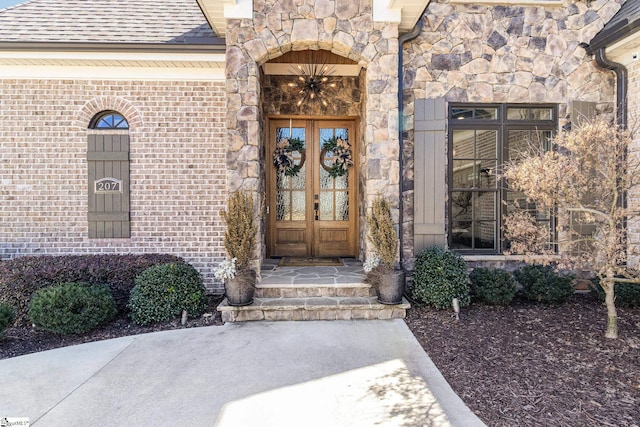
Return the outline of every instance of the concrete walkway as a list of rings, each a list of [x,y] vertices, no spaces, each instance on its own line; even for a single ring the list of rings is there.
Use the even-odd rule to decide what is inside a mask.
[[[376,321],[254,322],[160,332],[74,346],[0,361],[0,417],[28,417],[32,426],[204,426],[229,427],[256,426],[320,426],[324,427],[347,426],[479,426],[483,425],[453,392],[401,319]]]

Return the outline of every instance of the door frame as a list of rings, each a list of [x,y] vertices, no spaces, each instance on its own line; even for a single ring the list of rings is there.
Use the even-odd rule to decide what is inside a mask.
[[[359,117],[355,116],[330,116],[308,115],[298,115],[284,114],[282,115],[268,115],[266,118],[265,149],[265,191],[265,201],[267,206],[269,206],[275,187],[275,173],[266,169],[267,168],[273,168],[273,162],[269,151],[270,145],[271,134],[274,129],[273,122],[280,120],[307,121],[348,121],[353,123],[353,130],[354,136],[352,144],[353,164],[351,171],[353,174],[353,191],[355,192],[352,199],[354,203],[353,212],[354,217],[352,221],[353,229],[351,233],[352,237],[353,253],[349,255],[358,258],[360,249],[360,213],[359,209],[360,201],[360,196],[359,192],[360,184],[359,164],[360,148],[360,124]],[[266,256],[269,257],[273,256],[275,244],[275,213],[272,208],[266,215],[265,230]],[[347,256],[338,254],[335,256]],[[309,216],[314,212],[310,211]]]

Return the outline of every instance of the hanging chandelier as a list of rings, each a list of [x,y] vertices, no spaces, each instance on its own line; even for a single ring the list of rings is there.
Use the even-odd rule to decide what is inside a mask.
[[[309,64],[299,64],[291,67],[292,74],[297,75],[297,81],[288,83],[289,87],[298,89],[299,100],[295,103],[298,107],[307,102],[314,102],[319,101],[325,108],[328,104],[326,98],[327,92],[337,86],[335,82],[330,82],[329,78],[334,71],[334,67],[326,65],[326,63],[320,64],[313,63],[313,55]]]

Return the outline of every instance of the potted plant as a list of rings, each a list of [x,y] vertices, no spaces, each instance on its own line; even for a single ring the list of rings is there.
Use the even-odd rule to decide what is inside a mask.
[[[366,261],[364,266],[368,281],[374,285],[378,296],[378,301],[383,304],[401,304],[403,296],[405,283],[405,276],[404,271],[395,268],[398,245],[398,240],[396,232],[393,226],[389,202],[383,196],[378,196],[373,203],[371,214],[367,218],[369,229],[368,239],[372,243],[375,253]]]
[[[230,260],[223,261],[214,271],[215,277],[223,281],[225,285],[225,293],[229,305],[236,306],[248,305],[252,303],[255,291],[256,277],[256,271],[250,267],[251,256],[254,248],[256,229],[254,203],[250,194],[240,191],[235,191],[229,196],[227,210],[220,212],[227,227],[224,237],[224,245]]]

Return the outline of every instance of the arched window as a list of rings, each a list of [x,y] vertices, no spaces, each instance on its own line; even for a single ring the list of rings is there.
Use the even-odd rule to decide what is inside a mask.
[[[122,115],[117,112],[113,111],[105,111],[96,115],[91,121],[89,125],[89,129],[130,129],[127,121]]]
[[[129,144],[128,123],[124,116],[115,111],[104,111],[95,115],[89,124],[87,139],[88,189],[88,238],[130,238],[129,151]]]

